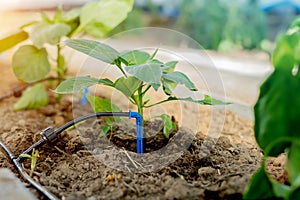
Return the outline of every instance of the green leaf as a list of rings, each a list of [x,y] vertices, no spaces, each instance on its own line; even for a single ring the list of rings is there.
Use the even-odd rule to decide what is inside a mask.
[[[82,8],[80,16],[80,25],[77,32],[83,30],[92,35],[96,37],[101,37],[105,36],[108,32],[114,28],[119,24],[126,18],[128,13],[132,10],[133,4],[133,0],[102,0],[98,2],[92,2],[87,4]]]
[[[280,68],[285,69],[289,71],[291,71],[294,66],[295,59],[294,54],[299,52],[294,52],[294,46],[298,45],[299,43],[299,36],[296,34],[289,35],[287,34],[281,37],[277,44],[276,50],[275,48],[272,58],[273,65],[277,68]]]
[[[28,88],[23,94],[21,98],[19,100],[14,106],[14,111],[16,111],[26,109],[36,109],[40,107],[48,105],[48,96],[45,87],[42,83],[38,83],[33,86]]]
[[[255,119],[255,123],[254,127],[255,135],[256,140],[260,147],[265,151],[269,144],[278,139],[288,137],[299,137],[298,135],[300,131],[299,121],[300,105],[300,92],[300,82],[299,75],[293,76],[291,72],[280,68],[276,68],[274,72],[263,84],[260,89],[260,95],[256,104],[254,108]],[[283,152],[286,147],[288,143],[284,143],[277,145],[276,152]]]
[[[162,75],[163,78],[167,80],[172,81],[179,84],[183,84],[189,89],[192,91],[197,91],[196,87],[195,86],[186,75],[180,72],[176,71],[174,72],[169,72]]]
[[[146,52],[144,52],[136,50],[127,50],[129,51],[122,52],[120,56],[121,57],[127,61],[129,65],[137,65],[146,63],[150,58],[150,55]]]
[[[121,91],[126,97],[131,97],[138,89],[141,85],[142,81],[141,81],[135,77],[131,76],[127,77],[128,78],[122,77],[120,78],[115,81],[114,86],[117,90]]]
[[[70,26],[64,23],[56,23],[52,24],[44,22],[41,22],[34,26],[29,33],[31,39],[34,45],[39,48],[42,48],[44,44],[48,43],[49,44],[53,45],[57,45],[60,41],[62,37],[67,35],[71,30]]]
[[[148,63],[147,63],[139,65],[134,65],[126,67],[125,68],[126,71],[130,74],[134,76],[144,82],[148,83],[157,91],[160,86],[160,79],[162,75],[161,69],[160,68],[160,64],[150,62]]]
[[[121,112],[121,109],[110,101],[106,99],[94,96],[86,95],[86,96],[88,100],[95,112]]]
[[[162,68],[164,72],[173,72],[178,62],[179,61],[169,61],[171,62],[167,62]]]
[[[269,179],[264,169],[264,167],[260,167],[257,172],[253,175],[250,181],[250,183],[247,187],[245,192],[243,195],[243,199],[251,200],[264,199],[270,199],[275,197],[275,195],[272,189],[272,184]]]
[[[31,155],[27,154],[21,154],[20,157],[25,158],[30,158],[31,160]]]
[[[226,105],[230,104],[230,103],[215,99],[207,95],[205,95],[205,98],[201,100],[195,100],[190,97],[184,98],[170,97],[166,100],[169,101],[179,100],[182,101],[187,101],[200,104],[205,105]]]
[[[281,184],[275,180],[274,180],[271,178],[269,178],[270,182],[271,182],[273,191],[276,197],[279,197],[285,199],[289,199],[288,197],[290,194],[292,190],[292,188],[291,187],[287,185]]]
[[[298,27],[299,29],[300,25],[300,18],[297,18],[292,22],[290,27],[294,28],[292,27]]]
[[[27,39],[28,37],[28,36],[27,32],[23,31],[21,31],[17,33],[9,36],[0,40],[0,53],[9,49],[13,47],[23,41]]]
[[[112,125],[112,121],[107,117],[104,118],[104,119],[106,123],[106,124],[111,126]]]
[[[287,136],[283,137],[276,138],[267,145],[265,149],[264,147],[264,155],[267,156],[275,157],[282,153],[286,148],[290,146],[295,139],[296,138],[290,137],[285,137]]]
[[[81,8],[75,8],[71,10],[64,14],[63,13],[63,17],[62,17],[65,22],[69,22],[74,20],[78,18],[79,18],[81,12]]]
[[[177,85],[177,83],[175,82],[164,79],[162,79],[163,87],[163,89],[166,95],[171,95],[173,91]]]
[[[103,126],[101,131],[99,135],[101,137],[105,136],[108,132],[110,130],[110,126]],[[107,119],[106,117],[105,119]]]
[[[60,94],[65,94],[76,93],[81,91],[84,90],[84,89],[97,84],[101,84],[109,86],[113,86],[113,82],[111,80],[104,78],[106,79],[100,79],[94,78],[87,76],[82,76],[78,77],[73,77],[66,80],[59,84],[57,88],[53,91]]]
[[[38,49],[34,46],[30,45],[24,45],[26,46],[21,46],[14,54],[13,56],[12,65],[14,73],[18,79],[19,79],[26,82],[32,82],[37,81],[42,79],[49,73],[50,69],[50,65],[48,59],[48,54],[46,50],[47,49],[41,48],[43,49]]]
[[[102,61],[107,63],[112,64],[119,56],[119,52],[114,49],[111,47],[105,44],[95,41],[83,39],[72,39],[64,42],[66,45],[85,54]]]
[[[161,114],[163,115],[157,116],[160,117],[163,121],[164,127],[163,129],[163,133],[166,138],[169,138],[169,134],[171,130],[173,130],[174,127],[173,124],[172,120],[170,116],[166,114]]]
[[[294,142],[289,149],[288,154],[288,160],[286,165],[286,169],[288,173],[289,177],[289,180],[292,185],[300,186],[300,149],[299,140],[298,138],[298,143]],[[293,140],[296,141],[297,141],[297,139]]]
[[[294,188],[292,192],[291,190],[291,193],[288,198],[289,200],[293,200],[300,199],[300,187],[299,186],[295,188]]]

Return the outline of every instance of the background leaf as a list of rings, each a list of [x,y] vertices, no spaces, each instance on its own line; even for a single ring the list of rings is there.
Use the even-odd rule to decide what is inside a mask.
[[[140,80],[144,82],[149,83],[156,91],[160,86],[160,79],[162,75],[161,69],[160,68],[160,64],[149,62],[144,64],[138,65],[134,65],[126,67],[125,68],[126,71],[130,74],[134,76]]]
[[[108,79],[100,79],[94,78],[87,76],[83,76],[79,77],[73,77],[66,80],[59,84],[59,85],[55,90],[54,92],[61,94],[67,94],[79,92],[89,87],[97,84],[101,84],[109,86],[113,86],[113,82]]]
[[[48,105],[48,96],[45,87],[42,83],[38,83],[33,86],[28,88],[23,94],[21,98],[19,100],[14,106],[14,111],[16,111],[26,109],[36,109],[40,107]]]
[[[85,54],[102,61],[107,63],[112,64],[119,56],[119,52],[111,47],[105,44],[95,41],[83,39],[71,39],[64,42],[67,46],[68,46]]]
[[[130,65],[137,65],[146,63],[150,58],[150,55],[146,52],[144,52],[136,50],[127,50],[129,51],[122,52],[120,56],[121,57],[126,60],[129,64]]]
[[[298,52],[294,52],[294,46],[299,45],[299,37],[297,34],[287,35],[287,34],[283,36],[282,37],[277,43],[277,47],[274,51],[272,58],[272,62],[275,67],[278,68],[285,69],[289,71],[291,71],[294,66],[295,59],[295,55],[299,54]]]
[[[19,79],[26,82],[32,82],[37,81],[42,79],[49,73],[50,69],[50,65],[48,59],[48,54],[46,50],[47,49],[41,48],[43,49],[38,49],[34,46],[30,45],[24,45],[26,46],[21,46],[14,54],[13,56],[12,65],[14,73],[18,79]]]
[[[122,110],[117,106],[110,101],[110,100],[94,96],[88,95],[86,95],[87,98],[92,107],[95,112],[121,112]]]
[[[30,37],[30,38],[35,46],[39,48],[42,48],[44,44],[48,43],[49,44],[53,45],[57,45],[62,37],[67,35],[71,30],[70,26],[64,23],[54,23],[52,24],[44,22],[42,22],[37,24],[33,27],[29,33]]]
[[[289,182],[290,180],[291,184],[295,186],[295,185],[299,187],[300,185],[300,150],[299,139],[297,144],[296,142],[294,143],[293,143],[289,149],[288,154],[288,160],[286,165],[286,169],[288,173],[289,177]]]
[[[273,141],[281,138],[290,137],[299,137],[300,128],[299,123],[300,103],[299,98],[300,100],[300,84],[299,73],[297,76],[293,76],[291,72],[285,69],[277,68],[274,72],[263,84],[260,89],[260,95],[258,100],[254,108],[255,120],[255,125],[254,127],[256,140],[260,147],[265,151],[268,146]],[[283,152],[286,147],[287,142],[277,146],[277,152]]]
[[[262,167],[258,169],[258,170],[252,177],[250,181],[251,184],[249,184],[243,196],[243,199],[251,200],[264,199],[270,199],[275,197],[275,195],[272,189],[272,184],[269,179],[264,169],[264,167]]]
[[[126,18],[128,13],[132,10],[133,4],[133,0],[100,0],[102,1],[88,3],[82,8],[80,16],[80,25],[77,31],[83,30],[92,35],[96,37],[101,37],[105,36],[108,32],[114,28],[119,24]]]
[[[174,72],[169,72],[162,75],[163,78],[176,83],[185,85],[186,87],[192,91],[197,91],[197,90],[195,86],[186,75],[180,72],[176,71]]]
[[[9,49],[13,47],[19,43],[27,39],[28,37],[28,33],[24,31],[21,31],[17,33],[9,36],[0,40],[0,53]]]

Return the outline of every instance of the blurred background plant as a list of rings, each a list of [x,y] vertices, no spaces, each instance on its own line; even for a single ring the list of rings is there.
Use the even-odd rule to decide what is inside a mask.
[[[62,51],[63,46],[61,42],[67,38],[79,37],[83,35],[87,35],[100,38],[106,36],[109,32],[123,21],[132,9],[134,0],[102,0],[89,2],[80,7],[65,11],[60,6],[50,17],[42,11],[40,19],[24,24],[13,34],[0,39],[0,53],[8,50],[16,46],[18,49],[13,53],[12,62],[12,68],[15,76],[22,82],[28,83],[28,87],[14,107],[15,112],[22,109],[35,109],[47,105],[49,101],[44,82],[48,81],[49,85],[53,85],[53,79],[60,83],[66,77],[67,69],[66,60]],[[54,49],[51,52],[50,48]]]
[[[162,0],[136,0],[134,9],[127,19],[112,32],[116,33],[133,28],[140,28],[146,26],[164,27],[179,31],[186,34],[201,44],[203,48],[221,51],[228,51],[236,49],[256,50],[262,50],[270,53],[272,49],[271,43],[275,40],[278,33],[284,33],[287,29],[289,24],[300,12],[300,0],[239,0],[235,1],[221,0],[176,0],[172,1]]]

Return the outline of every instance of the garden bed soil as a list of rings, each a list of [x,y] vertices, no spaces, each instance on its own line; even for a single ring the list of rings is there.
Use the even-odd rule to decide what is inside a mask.
[[[145,149],[146,153],[142,156],[135,153],[134,124],[128,126],[121,123],[115,126],[111,140],[106,137],[99,137],[101,120],[90,120],[84,125],[64,132],[60,135],[57,144],[46,144],[39,148],[39,156],[33,178],[55,195],[62,199],[183,199],[240,199],[253,173],[259,168],[262,156],[253,139],[253,123],[236,115],[230,111],[226,111],[225,123],[218,137],[213,138],[207,135],[207,127],[210,123],[210,112],[206,106],[201,107],[202,116],[200,132],[194,134],[188,128],[180,128],[172,133],[169,141],[164,138],[161,132],[162,127],[160,121],[156,121],[144,129],[148,136]],[[39,132],[49,126],[56,128],[73,119],[74,115],[71,96],[64,96],[60,104],[56,103],[55,98],[51,97],[51,102],[47,107],[36,110],[13,112],[13,104],[18,100],[14,96],[0,102],[1,123],[0,130],[0,138],[17,156],[40,139]],[[281,157],[268,161],[268,171],[278,180],[284,182],[286,176],[283,169],[283,165],[285,157]],[[9,168],[20,177],[4,152],[0,150],[0,168]],[[25,182],[23,183],[40,199],[44,198]],[[30,163],[28,159],[23,163],[28,173],[30,169]],[[14,84],[10,81],[9,86],[1,90],[1,95],[8,91],[6,90]],[[150,132],[156,128],[158,130]]]
[[[54,145],[47,144],[38,149],[40,153],[37,166],[33,178],[43,185],[52,193],[63,199],[234,199],[241,199],[244,190],[251,176],[259,166],[261,158],[261,153],[255,145],[236,143],[226,135],[218,138],[211,138],[200,132],[195,135],[184,129],[176,132],[177,140],[167,153],[171,153],[174,147],[189,145],[187,149],[180,152],[180,156],[166,166],[158,166],[156,171],[143,168],[142,164],[137,161],[140,156],[133,152],[135,148],[135,140],[124,134],[115,135],[110,142],[104,137],[98,137],[97,127],[85,126],[65,132],[59,136],[59,142]],[[0,128],[1,138],[15,154],[19,154],[40,139],[39,132],[49,126],[58,127],[73,118],[72,111],[72,104],[70,98],[65,97],[59,105],[53,101],[49,106],[38,110],[13,112],[12,106],[16,99],[12,97],[1,102],[0,107],[2,125]],[[8,167],[16,172],[4,153],[0,153],[0,167]],[[239,117],[228,111],[226,117],[237,120],[225,124],[225,128],[239,122]],[[149,145],[155,148],[154,144],[165,139],[160,133]],[[123,150],[112,144],[124,140]],[[28,160],[24,163],[25,169],[30,170],[30,164]],[[104,158],[109,162],[102,162],[97,156]],[[125,167],[115,167],[121,162]],[[127,129],[119,125],[118,130]],[[156,121],[157,128],[161,122]],[[240,127],[240,130],[245,130],[245,127]],[[190,145],[184,142],[192,141]],[[153,150],[147,149],[148,153]],[[137,173],[139,169],[142,173]],[[160,163],[151,163],[155,165]],[[153,156],[161,156],[158,154]]]

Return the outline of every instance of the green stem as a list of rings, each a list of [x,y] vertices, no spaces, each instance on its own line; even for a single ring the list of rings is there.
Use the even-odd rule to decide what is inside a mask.
[[[138,108],[138,112],[143,116],[143,95],[142,88],[142,84],[141,84],[138,90],[138,98],[136,103],[137,103]]]
[[[144,108],[148,108],[164,103],[170,101],[172,101],[172,99],[166,99],[164,100],[163,100],[153,104],[146,106],[145,104]],[[175,100],[175,99],[174,98],[174,100]]]
[[[147,87],[142,93],[143,96],[151,87],[151,85],[147,85]]]
[[[57,75],[59,79],[60,77],[60,79],[64,77],[65,75],[66,70],[65,68],[63,59],[61,53],[61,47],[58,43],[57,48],[57,56],[56,60],[57,64]],[[58,83],[59,84],[61,81],[58,82]]]

